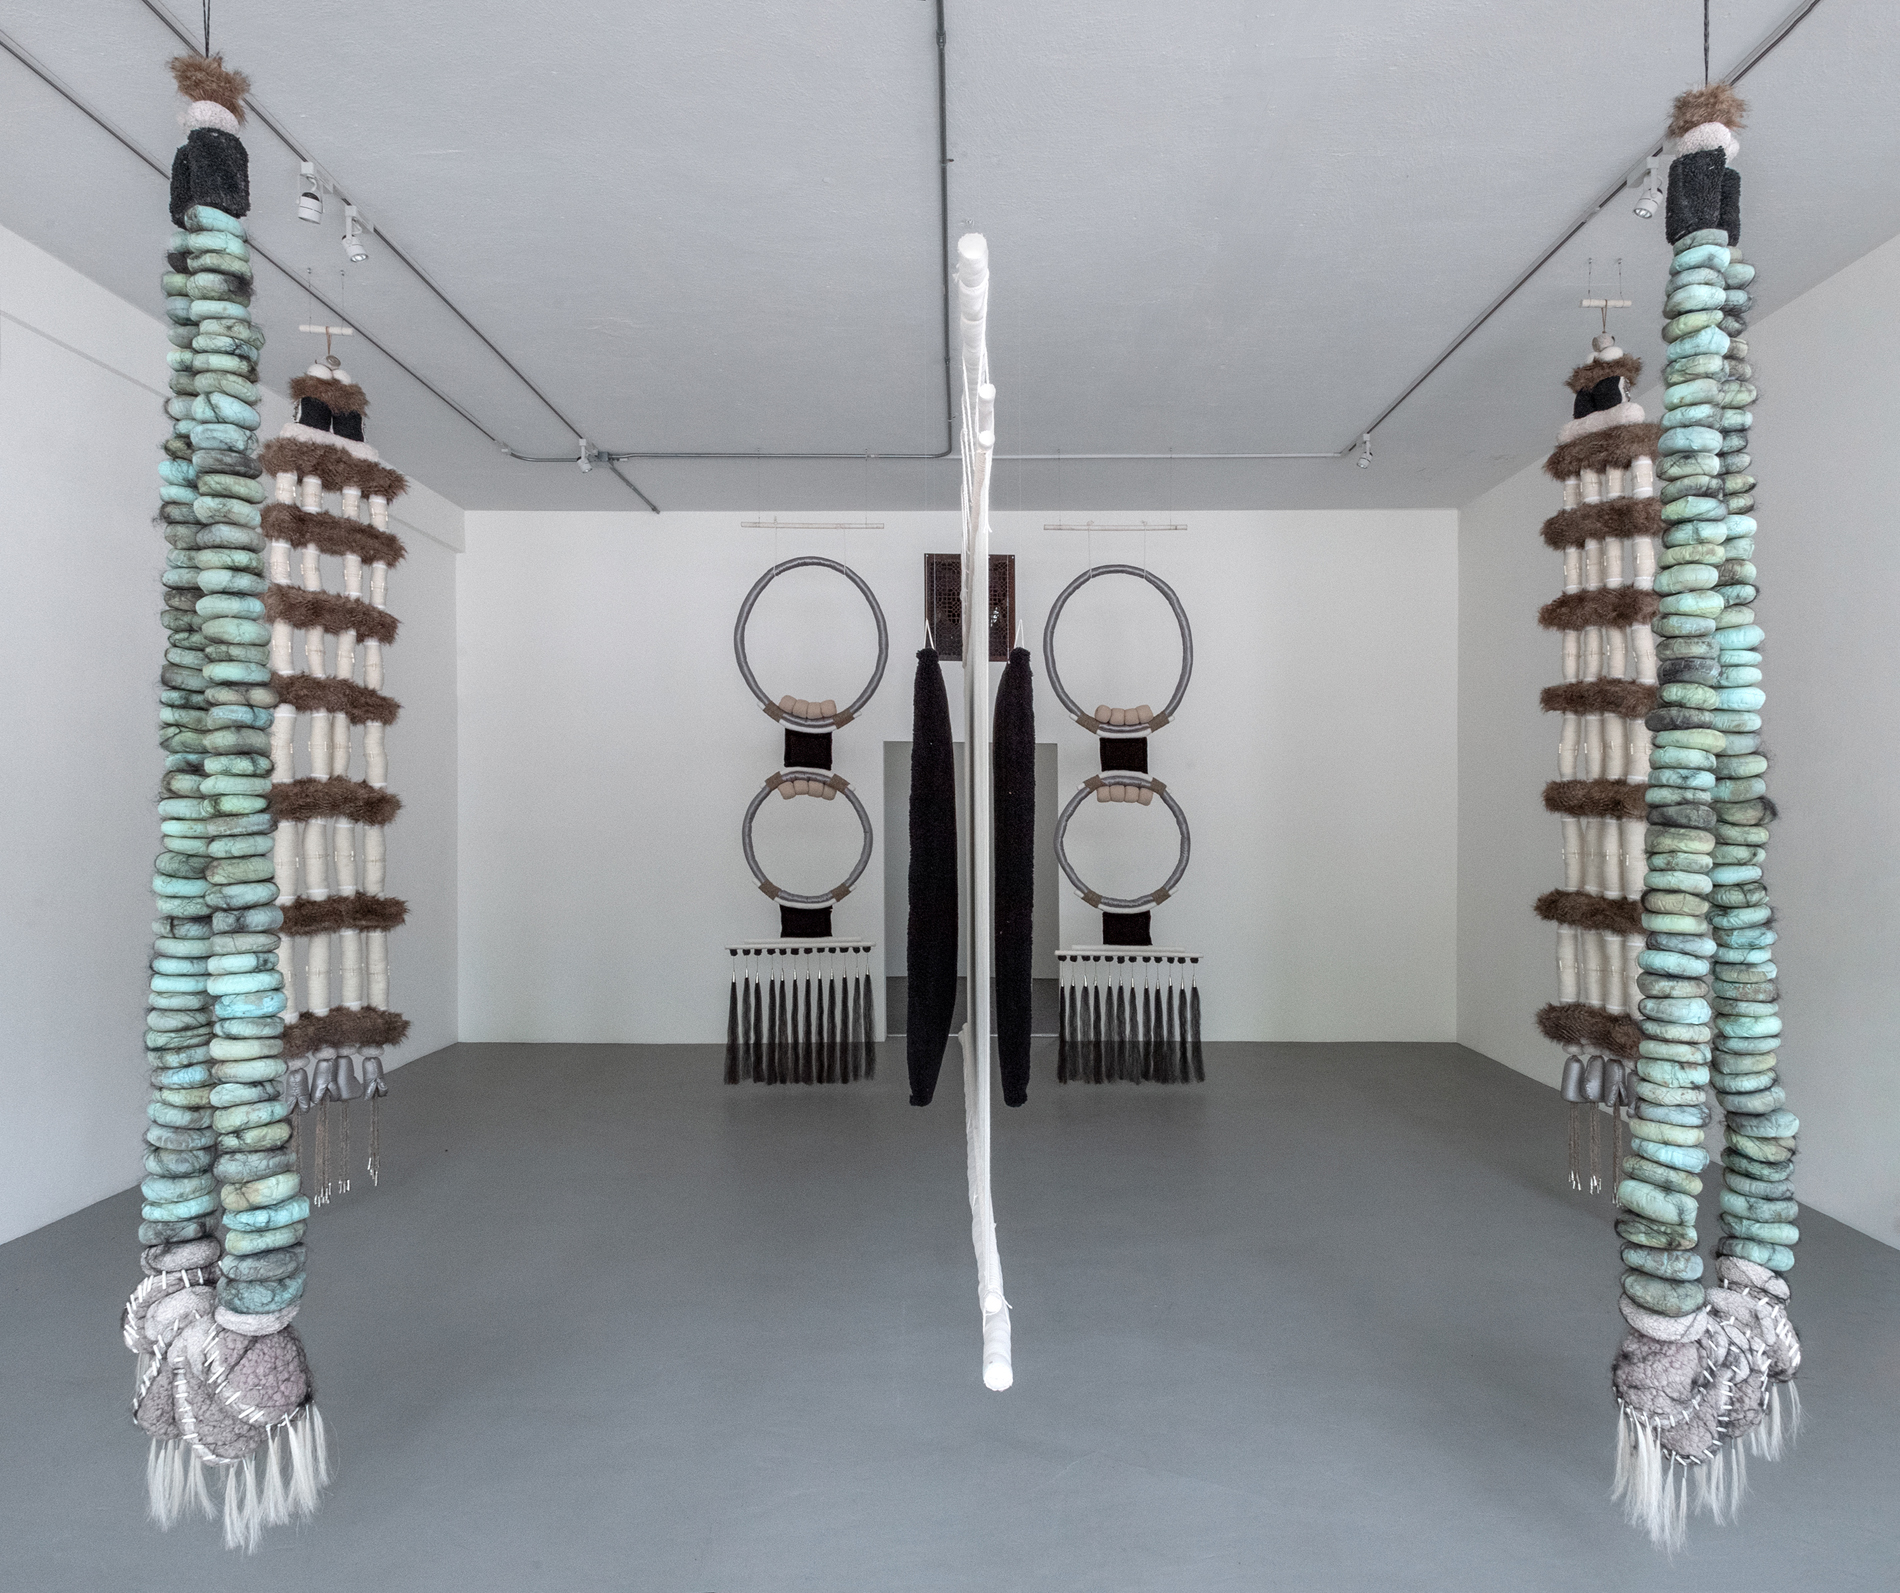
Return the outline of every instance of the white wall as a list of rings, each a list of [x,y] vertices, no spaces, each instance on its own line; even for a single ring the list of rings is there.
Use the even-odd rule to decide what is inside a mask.
[[[1892,597],[1900,588],[1900,537],[1895,536],[1891,481],[1900,396],[1868,376],[1900,365],[1900,239],[1895,239],[1762,321],[1748,335],[1761,397],[1752,449],[1758,479],[1759,552],[1770,791],[1783,811],[1769,852],[1768,883],[1777,907],[1785,1021],[1784,1079],[1803,1128],[1800,1193],[1811,1205],[1891,1244],[1900,1242],[1900,1078],[1893,1037],[1900,1024],[1900,736],[1900,679],[1891,663]],[[1533,1030],[1532,1014],[1554,992],[1553,931],[1530,916],[1530,901],[1559,881],[1557,826],[1537,801],[1542,782],[1554,775],[1555,726],[1536,710],[1537,688],[1558,678],[1556,645],[1534,625],[1535,608],[1560,590],[1560,561],[1536,535],[1557,504],[1557,490],[1534,464],[1470,505],[1460,515],[1459,1040],[1547,1083],[1556,1080],[1559,1054]],[[1550,372],[1552,428],[1561,417],[1561,372]]]
[[[954,514],[884,515],[884,531],[794,533],[739,529],[740,514],[470,513],[461,572],[461,1035],[464,1040],[709,1041],[723,1037],[728,941],[776,935],[776,911],[756,890],[737,848],[744,803],[780,761],[781,734],[747,695],[731,657],[730,628],[746,589],[774,560],[814,551],[852,563],[876,589],[892,626],[891,670],[864,718],[837,735],[836,762],[881,817],[884,741],[908,740],[914,652],[921,643],[923,553],[957,548]],[[1147,536],[1145,560],[1178,588],[1195,627],[1196,674],[1177,723],[1154,738],[1152,767],[1178,795],[1194,827],[1194,859],[1179,895],[1156,913],[1155,938],[1202,951],[1209,1031],[1216,1038],[1445,1040],[1453,1034],[1455,515],[1449,511],[1193,514],[1188,531]],[[752,656],[769,692],[848,700],[865,673],[872,641],[863,603],[835,576],[799,571],[777,583],[754,616]],[[1179,663],[1172,622],[1160,599],[1136,583],[1102,581],[1074,600],[1062,630],[1062,674],[1085,705],[1164,701]],[[1042,515],[998,514],[995,550],[1018,554],[1018,595],[1038,675],[1038,739],[1058,741],[1064,796],[1096,765],[1094,739],[1064,719],[1040,676],[1040,627],[1057,590],[1090,562],[1144,562],[1144,537],[1044,531]],[[1093,808],[1076,822],[1072,857],[1097,888],[1138,894],[1165,874],[1175,837],[1162,809]],[[761,854],[784,884],[822,890],[843,871],[858,837],[840,804],[774,802],[759,824]],[[837,917],[841,934],[883,935],[881,854]],[[1099,940],[1099,918],[1065,890],[1063,942]],[[954,709],[961,676],[945,669]]]
[[[7,548],[14,603],[4,634],[6,780],[0,784],[0,827],[8,837],[7,922],[0,986],[9,1031],[0,1049],[0,1113],[9,1153],[0,1160],[0,1242],[136,1183],[148,1084],[140,1036],[152,913],[148,882],[158,845],[155,681],[164,642],[156,618],[165,547],[153,525],[168,346],[161,323],[9,232],[0,229],[0,477],[8,488]],[[393,939],[396,997],[415,1022],[404,1060],[455,1038],[454,553],[431,536],[459,540],[460,509],[422,488],[404,509],[411,559],[392,579],[392,607],[404,620],[400,643],[389,651],[390,690],[406,707],[390,738],[393,784],[407,800],[390,842],[390,889],[411,901],[411,925]],[[286,399],[266,405],[267,427],[288,416]]]

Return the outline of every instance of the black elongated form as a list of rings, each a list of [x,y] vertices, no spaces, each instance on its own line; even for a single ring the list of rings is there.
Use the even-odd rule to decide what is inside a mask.
[[[993,788],[994,816],[994,982],[1000,1077],[1005,1105],[1015,1107],[1026,1102],[1030,1072],[1032,979],[1032,929],[1035,852],[1035,739],[1032,674],[1027,649],[1012,649],[1000,681],[994,716]]]
[[[170,213],[174,226],[184,227],[184,210],[193,205],[207,205],[239,219],[249,212],[248,158],[245,146],[237,136],[217,128],[201,127],[190,129],[185,143],[176,150],[171,174]]]
[[[937,651],[920,649],[913,693],[913,730],[909,824],[906,1051],[912,1105],[928,1105],[934,1096],[955,1010],[958,942],[958,874],[954,744],[948,703]]]

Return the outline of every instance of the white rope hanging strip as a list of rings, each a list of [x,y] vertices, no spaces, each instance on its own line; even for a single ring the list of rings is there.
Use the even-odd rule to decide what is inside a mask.
[[[1010,1324],[996,1237],[990,1166],[990,983],[993,943],[993,833],[990,813],[992,708],[989,684],[989,496],[994,440],[994,389],[989,380],[986,341],[988,259],[986,239],[971,232],[957,241],[957,282],[963,385],[961,413],[964,707],[967,754],[964,778],[970,836],[965,881],[968,990],[967,1020],[960,1034],[964,1079],[968,1181],[983,1337],[983,1381],[991,1390],[1006,1390],[1013,1383]]]

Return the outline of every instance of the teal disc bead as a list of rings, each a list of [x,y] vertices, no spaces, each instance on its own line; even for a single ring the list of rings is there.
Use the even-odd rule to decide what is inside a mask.
[[[1693,1225],[1696,1214],[1696,1202],[1692,1197],[1660,1189],[1640,1179],[1625,1178],[1616,1185],[1616,1201],[1625,1209],[1666,1224]]]
[[[225,451],[243,453],[251,452],[257,444],[253,430],[215,421],[193,422],[188,433],[194,451]]]
[[[286,1226],[257,1232],[230,1231],[226,1233],[225,1244],[228,1253],[234,1255],[256,1254],[265,1251],[283,1248],[297,1244],[303,1237],[306,1223],[295,1223]]]
[[[1638,1246],[1624,1246],[1620,1252],[1623,1263],[1627,1268],[1648,1273],[1656,1277],[1682,1281],[1691,1281],[1701,1278],[1703,1270],[1703,1258],[1695,1251],[1673,1251],[1652,1249]]]
[[[147,1202],[140,1207],[143,1220],[155,1222],[182,1221],[207,1215],[219,1209],[217,1193],[206,1193],[179,1200]]]
[[[1671,344],[1667,354],[1671,362],[1697,355],[1725,355],[1731,346],[1730,336],[1718,326],[1711,324]],[[1665,452],[1714,452],[1718,445],[1713,443],[1706,448],[1670,448],[1664,443]]]
[[[1701,1309],[1705,1300],[1705,1291],[1700,1283],[1689,1281],[1672,1281],[1643,1272],[1631,1271],[1623,1275],[1622,1284],[1623,1292],[1645,1309],[1675,1318],[1686,1317]]]
[[[298,1196],[276,1205],[226,1212],[223,1220],[228,1228],[249,1231],[262,1231],[279,1228],[306,1221],[311,1212],[308,1197]]]
[[[1791,1271],[1795,1261],[1794,1251],[1786,1246],[1726,1235],[1718,1244],[1719,1253],[1750,1261],[1779,1273]]]

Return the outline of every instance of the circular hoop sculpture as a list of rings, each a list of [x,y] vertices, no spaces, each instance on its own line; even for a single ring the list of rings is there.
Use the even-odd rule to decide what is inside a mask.
[[[745,683],[769,716],[794,728],[810,732],[837,730],[851,722],[877,691],[888,661],[888,633],[884,613],[869,585],[858,573],[838,561],[814,555],[797,557],[780,563],[767,570],[748,592],[739,611],[734,630],[734,649],[739,670]],[[779,576],[794,569],[809,566],[822,567],[840,573],[856,587],[870,607],[877,628],[877,654],[875,668],[866,686],[847,707],[829,716],[806,718],[788,712],[764,692],[751,667],[746,653],[745,632],[749,616],[766,587]]]
[[[1193,645],[1190,625],[1180,600],[1171,586],[1148,570],[1128,564],[1099,565],[1084,571],[1065,587],[1052,605],[1045,626],[1042,647],[1046,682],[1077,724],[1099,736],[1126,737],[1147,734],[1168,725],[1183,699],[1191,677],[1193,662]],[[1182,647],[1181,669],[1175,688],[1162,711],[1145,724],[1121,726],[1105,725],[1083,710],[1066,689],[1057,670],[1053,642],[1059,618],[1068,600],[1087,582],[1105,575],[1126,575],[1145,580],[1161,594],[1177,619]]]
[[[1131,771],[1110,771],[1086,780],[1063,809],[1056,822],[1054,847],[1056,859],[1065,877],[1089,906],[1107,911],[1140,912],[1167,900],[1184,875],[1190,859],[1191,837],[1187,817],[1164,783],[1145,774]],[[1173,814],[1179,833],[1179,852],[1174,868],[1162,885],[1135,899],[1108,898],[1095,892],[1083,882],[1066,854],[1066,830],[1077,809],[1101,787],[1112,785],[1144,787],[1153,791]]]
[[[799,894],[783,890],[766,875],[756,857],[753,835],[754,819],[765,800],[788,778],[810,778],[808,773],[793,775],[775,771],[750,801],[742,823],[742,846],[745,858],[763,893],[776,902],[794,906],[827,907],[845,898],[863,874],[872,855],[873,833],[869,815],[854,789],[842,776],[831,774],[825,783],[845,797],[855,812],[861,825],[863,840],[858,858],[844,881],[829,891],[818,895]]]

